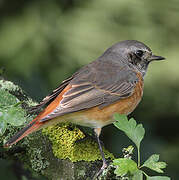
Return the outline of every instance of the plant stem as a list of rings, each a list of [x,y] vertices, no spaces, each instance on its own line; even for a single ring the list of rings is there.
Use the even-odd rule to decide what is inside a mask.
[[[140,145],[137,149],[138,155],[138,167],[140,167]]]
[[[16,107],[24,102],[22,101],[20,101],[18,102],[12,106]]]
[[[146,177],[150,177],[143,171],[142,172]]]

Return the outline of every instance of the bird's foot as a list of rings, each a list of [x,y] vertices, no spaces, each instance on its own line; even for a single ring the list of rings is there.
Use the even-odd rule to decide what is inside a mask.
[[[109,165],[106,161],[104,162],[103,160],[103,164],[101,168],[95,175],[93,178],[93,180],[97,180],[98,178],[102,173],[108,166]]]

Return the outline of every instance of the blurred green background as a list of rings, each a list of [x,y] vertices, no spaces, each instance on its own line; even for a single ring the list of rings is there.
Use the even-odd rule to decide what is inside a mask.
[[[14,1],[6,0],[0,0],[0,67],[5,69],[5,78],[10,80],[21,86],[34,100],[39,101],[59,85],[61,81],[69,76],[79,68],[95,59],[99,56],[111,45],[119,41],[129,39],[135,39],[143,42],[149,46],[155,54],[166,57],[166,61],[152,63],[145,78],[145,87],[143,100],[132,115],[138,122],[142,122],[146,130],[146,135],[142,145],[142,159],[144,160],[153,153],[159,153],[162,160],[168,163],[166,174],[174,179],[178,179],[179,153],[179,69],[178,61],[179,43],[179,1],[175,0],[164,0],[160,1],[152,0],[50,0],[19,0]],[[121,154],[122,147],[132,144],[129,140],[112,125],[104,128],[102,136],[105,146],[117,156]],[[18,176],[16,165],[12,162],[0,160],[0,170],[1,178],[5,180],[13,180],[20,179],[20,175]]]

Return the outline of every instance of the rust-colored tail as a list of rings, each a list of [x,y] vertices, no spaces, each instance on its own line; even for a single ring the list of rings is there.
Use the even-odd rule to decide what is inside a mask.
[[[42,128],[45,124],[49,124],[46,122],[48,121],[42,122],[39,121],[44,118],[44,117],[48,115],[56,109],[56,108],[59,104],[59,103],[62,99],[63,98],[63,94],[71,88],[71,86],[68,86],[64,89],[62,89],[63,91],[48,105],[43,111],[39,113],[35,119],[33,120],[25,127],[15,135],[11,138],[5,143],[4,147],[7,147],[12,145],[16,143],[26,136],[33,132],[34,132]]]
[[[39,120],[35,118],[32,122],[31,122],[25,127],[12,137],[4,144],[4,147],[8,147],[16,143],[31,133],[40,129],[40,126],[43,124],[38,122],[38,121]]]

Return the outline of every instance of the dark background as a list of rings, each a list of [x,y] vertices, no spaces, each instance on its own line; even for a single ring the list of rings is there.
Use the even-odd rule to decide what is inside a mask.
[[[154,153],[161,154],[160,159],[169,163],[165,173],[173,179],[177,179],[178,174],[179,148],[179,78],[178,53],[179,49],[179,2],[175,0],[164,0],[160,1],[152,0],[54,0],[18,0],[14,1],[6,0],[0,0],[0,67],[5,68],[5,77],[10,80],[21,86],[34,100],[39,101],[59,85],[61,81],[69,76],[79,68],[95,59],[103,53],[106,48],[119,41],[129,39],[135,39],[144,42],[152,49],[155,54],[166,57],[166,61],[152,63],[145,78],[145,87],[143,100],[131,116],[143,124],[146,130],[145,138],[142,144],[142,159],[144,161],[149,156]],[[122,148],[132,144],[127,138],[112,125],[103,129],[103,139],[105,146],[117,156],[121,155]],[[2,179],[7,180],[15,180],[18,178],[15,174],[13,162],[0,160],[0,174]]]

